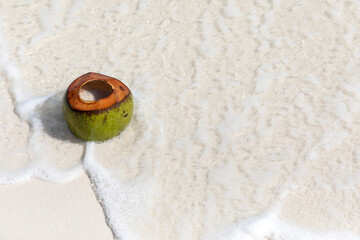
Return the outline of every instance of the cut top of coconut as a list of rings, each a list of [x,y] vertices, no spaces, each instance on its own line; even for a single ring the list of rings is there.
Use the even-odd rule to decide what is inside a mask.
[[[100,110],[108,108],[112,106],[116,103],[122,102],[130,93],[130,91],[128,87],[120,81],[114,78],[104,75],[98,73],[94,73],[90,72],[79,77],[72,82],[69,86],[67,90],[66,96],[69,104],[71,108],[81,111],[89,111]]]

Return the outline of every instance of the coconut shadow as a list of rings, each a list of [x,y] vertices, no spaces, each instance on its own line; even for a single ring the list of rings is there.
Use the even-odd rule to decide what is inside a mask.
[[[80,144],[85,145],[85,142],[77,138],[71,133],[66,124],[62,111],[62,101],[64,94],[65,90],[64,92],[59,92],[55,94],[50,97],[39,106],[38,106],[36,110],[37,112],[45,133],[52,137],[63,141],[67,141]]]

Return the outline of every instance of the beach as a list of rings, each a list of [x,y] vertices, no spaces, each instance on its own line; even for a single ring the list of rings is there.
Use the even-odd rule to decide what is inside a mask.
[[[84,173],[82,176],[68,183],[56,184],[52,184],[37,180],[30,180],[21,184],[0,186],[0,210],[1,214],[0,227],[0,239],[106,239],[113,239],[112,233],[106,224],[103,212],[92,190],[91,184]]]
[[[359,1],[237,1],[233,0],[213,1],[140,1],[23,0],[0,2],[0,13],[0,239],[123,239],[250,240],[360,239],[360,137],[360,71]],[[85,142],[78,139],[68,130],[61,109],[62,99],[69,84],[78,77],[89,72],[96,72],[119,79],[131,90],[134,98],[134,117],[125,131],[115,138],[102,142]]]

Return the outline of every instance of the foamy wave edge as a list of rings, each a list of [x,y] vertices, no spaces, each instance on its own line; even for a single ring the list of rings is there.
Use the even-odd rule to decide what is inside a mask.
[[[58,170],[48,166],[39,166],[35,164],[30,164],[19,171],[12,173],[4,173],[0,174],[0,184],[4,185],[13,184],[18,184],[26,181],[32,178],[34,178],[48,182],[54,183],[71,181],[80,176],[84,171],[82,166],[77,166],[73,168],[66,170]]]
[[[292,223],[280,220],[276,213],[272,212],[256,217],[245,219],[223,230],[214,237],[209,239],[218,240],[261,240],[310,240],[359,240],[360,237],[350,232],[340,231],[316,231],[300,227]]]

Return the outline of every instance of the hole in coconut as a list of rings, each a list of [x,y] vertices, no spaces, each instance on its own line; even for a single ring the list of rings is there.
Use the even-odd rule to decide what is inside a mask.
[[[108,97],[113,91],[113,90],[112,86],[108,83],[104,81],[100,80],[93,80],[83,84],[80,88],[80,90],[79,95],[82,100],[87,101],[95,101]]]

